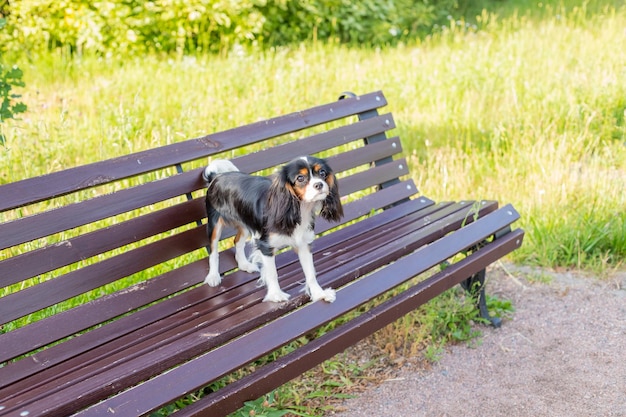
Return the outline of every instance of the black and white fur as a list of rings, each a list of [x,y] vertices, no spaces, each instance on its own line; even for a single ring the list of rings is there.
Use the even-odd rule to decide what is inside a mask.
[[[235,255],[239,269],[249,272],[259,271],[257,262],[261,263],[260,280],[268,288],[264,301],[280,302],[288,300],[289,295],[280,289],[275,261],[275,250],[290,245],[297,253],[306,279],[305,290],[313,301],[322,300],[333,302],[336,297],[334,289],[322,289],[317,280],[310,245],[315,238],[314,223],[317,214],[330,221],[338,221],[343,215],[336,177],[325,160],[309,156],[304,156],[293,160],[282,167],[271,177],[253,176],[240,172],[232,162],[225,160],[215,160],[204,169],[203,176],[207,184],[206,205],[208,222],[207,229],[209,240],[209,272],[204,282],[211,286],[220,285],[218,244],[224,225],[230,225],[237,229],[235,240]],[[256,248],[249,261],[244,252],[246,241],[249,237],[253,238]]]

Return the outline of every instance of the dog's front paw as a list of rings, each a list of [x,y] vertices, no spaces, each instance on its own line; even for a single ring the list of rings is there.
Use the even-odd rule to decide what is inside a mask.
[[[280,290],[277,291],[269,292],[268,292],[263,300],[265,302],[274,302],[278,303],[281,302],[288,301],[290,297],[290,295]]]
[[[211,271],[205,278],[204,283],[212,287],[215,287],[221,284],[221,277],[218,273],[214,273]]]
[[[311,300],[314,302],[319,300],[323,300],[329,303],[335,302],[336,298],[336,291],[330,288],[326,288],[328,289],[322,290],[320,289],[319,291],[311,292]]]

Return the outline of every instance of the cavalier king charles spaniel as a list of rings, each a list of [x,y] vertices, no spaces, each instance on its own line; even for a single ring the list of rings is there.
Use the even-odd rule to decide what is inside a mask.
[[[218,243],[224,226],[228,225],[236,228],[235,245],[235,256],[239,269],[248,272],[258,272],[260,263],[260,283],[266,285],[268,291],[263,301],[280,302],[288,300],[289,295],[280,289],[275,261],[275,251],[286,246],[292,246],[297,254],[304,273],[306,282],[305,291],[313,301],[322,300],[333,302],[336,297],[334,289],[322,289],[317,280],[310,246],[315,237],[314,228],[315,218],[318,214],[328,221],[338,221],[343,215],[336,177],[325,160],[310,156],[305,156],[293,160],[280,168],[277,173],[269,177],[253,176],[240,172],[232,162],[225,160],[214,160],[202,172],[207,185],[206,201],[207,221],[207,231],[209,239],[209,272],[204,282],[213,287],[220,284]],[[246,257],[245,251],[246,239],[253,237],[255,249],[250,258]]]

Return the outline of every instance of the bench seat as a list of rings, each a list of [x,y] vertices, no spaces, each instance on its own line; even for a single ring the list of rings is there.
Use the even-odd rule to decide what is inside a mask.
[[[510,227],[520,216],[510,204],[499,209],[496,201],[435,202],[419,194],[408,169],[399,138],[384,135],[395,126],[391,114],[378,115],[377,109],[387,104],[381,92],[374,92],[182,143],[1,186],[2,211],[14,217],[0,224],[3,254],[0,260],[0,322],[16,327],[0,335],[0,416],[119,415],[145,415],[211,384],[332,321],[350,313],[349,320],[307,344],[177,412],[182,415],[225,415],[284,383],[395,320],[449,288],[475,277],[490,264],[521,246],[524,232]],[[311,303],[304,293],[302,268],[294,251],[284,251],[275,258],[282,289],[292,296],[287,303],[262,302],[266,288],[257,286],[258,275],[237,270],[229,229],[223,235],[223,249],[220,253],[221,285],[213,289],[202,283],[207,271],[204,199],[198,159],[231,151],[233,161],[243,172],[262,173],[303,153],[324,156],[338,174],[345,215],[340,225],[318,219],[312,251],[320,285],[337,289],[337,301]],[[303,136],[302,129],[347,119],[345,124]],[[59,196],[81,196],[59,204]],[[276,136],[300,135],[278,143]],[[55,201],[53,209],[40,210],[49,201]],[[22,207],[31,207],[33,214],[23,216]],[[27,320],[32,314],[43,314],[38,320]]]

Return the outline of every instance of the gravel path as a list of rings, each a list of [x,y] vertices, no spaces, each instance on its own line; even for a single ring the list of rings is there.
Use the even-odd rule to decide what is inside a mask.
[[[465,344],[451,346],[437,363],[429,369],[420,369],[414,362],[409,362],[397,371],[397,375],[345,402],[331,415],[344,417],[411,416],[461,416],[465,417],[500,416],[513,417],[526,416],[626,416],[626,272],[615,273],[611,278],[597,279],[570,272],[558,273],[537,269],[507,265],[505,270],[497,268],[489,272],[489,291],[501,297],[512,300],[516,310],[511,320],[505,320],[501,329],[484,328],[482,342],[472,347]]]

